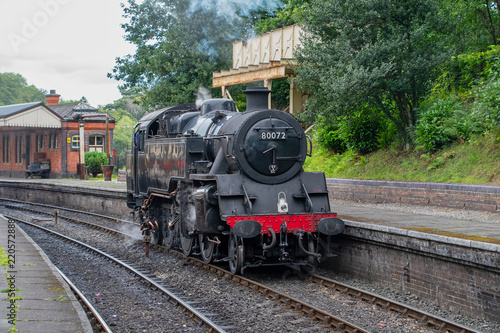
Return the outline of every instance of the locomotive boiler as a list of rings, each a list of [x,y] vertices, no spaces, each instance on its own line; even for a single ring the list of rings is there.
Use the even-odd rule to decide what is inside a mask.
[[[134,128],[132,148],[127,155],[127,205],[135,210],[142,223],[142,230],[147,234],[151,233],[152,241],[173,248],[179,248],[187,255],[200,255],[205,262],[228,262],[232,274],[238,274],[250,267],[274,265],[284,265],[308,271],[314,268],[321,259],[331,255],[332,237],[344,231],[344,223],[330,209],[326,180],[323,173],[307,172],[302,169],[306,156],[311,154],[312,145],[298,121],[291,114],[267,108],[269,90],[265,88],[248,88],[245,92],[247,96],[247,111],[237,112],[234,102],[227,99],[208,99],[198,108],[193,104],[183,104],[172,106],[146,114]]]

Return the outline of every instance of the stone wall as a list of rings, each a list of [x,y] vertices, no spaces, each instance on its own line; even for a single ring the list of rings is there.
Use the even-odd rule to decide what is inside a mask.
[[[347,179],[333,179],[329,178],[327,181],[328,188],[331,196],[336,199],[374,203],[399,203],[419,205],[426,205],[465,209],[478,210],[494,212],[500,212],[500,187],[496,186],[460,184],[408,182],[394,181],[355,180]]]
[[[126,191],[122,190],[85,187],[79,187],[22,181],[7,181],[0,180],[0,197],[18,200],[59,206],[119,217],[127,217],[131,210],[126,205]]]
[[[407,293],[446,309],[474,317],[500,322],[500,245],[429,234],[377,225],[353,222],[346,222],[346,230],[340,239],[339,256],[329,263],[333,269],[403,294]]]

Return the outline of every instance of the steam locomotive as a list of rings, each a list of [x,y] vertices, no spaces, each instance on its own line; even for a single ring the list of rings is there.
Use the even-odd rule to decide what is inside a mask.
[[[260,87],[246,89],[247,111],[238,113],[233,101],[228,99],[208,99],[199,108],[194,104],[183,104],[172,106],[146,114],[135,126],[132,147],[127,156],[127,205],[136,211],[142,225],[146,240],[172,248],[179,248],[187,255],[200,255],[205,262],[227,261],[232,274],[243,274],[245,268],[274,265],[284,265],[307,271],[314,269],[321,259],[331,255],[332,236],[342,233],[345,223],[331,212],[324,173],[306,172],[302,169],[306,156],[311,154],[312,145],[298,121],[291,114],[267,108],[269,89]]]

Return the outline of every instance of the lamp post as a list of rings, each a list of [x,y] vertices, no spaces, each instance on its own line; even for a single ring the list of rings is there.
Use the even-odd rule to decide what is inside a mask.
[[[79,122],[79,152],[80,156],[79,161],[80,161],[79,166],[80,179],[83,180],[85,179],[85,159],[84,155],[85,151],[85,146],[84,125],[84,121],[82,117]]]

